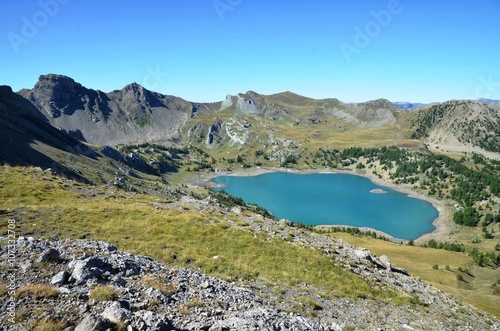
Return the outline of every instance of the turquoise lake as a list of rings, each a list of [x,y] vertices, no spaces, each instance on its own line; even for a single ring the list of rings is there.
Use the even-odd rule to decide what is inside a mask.
[[[413,198],[389,188],[377,185],[367,178],[359,176],[346,174],[300,174],[275,172],[256,176],[225,176],[214,178],[213,182],[225,185],[224,190],[231,195],[242,198],[246,203],[255,203],[269,210],[279,219],[285,219],[310,225],[346,225],[358,227],[370,227],[384,232],[394,237],[408,240],[417,238],[426,233],[432,232],[436,228],[431,224],[438,216],[438,211],[429,203],[423,200]],[[375,189],[382,189],[386,194],[370,193]]]

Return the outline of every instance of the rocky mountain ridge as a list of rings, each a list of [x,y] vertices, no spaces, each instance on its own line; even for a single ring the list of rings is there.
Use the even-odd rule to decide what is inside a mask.
[[[232,96],[228,95],[222,102],[201,104],[150,91],[135,83],[128,85],[122,89],[107,93],[86,88],[65,75],[42,75],[32,90],[25,89],[19,92],[34,108],[39,110],[54,127],[62,129],[81,140],[100,145],[135,144],[145,142],[166,144],[191,142],[213,149],[223,145],[246,145],[256,129],[249,126],[256,122],[269,133],[283,125],[327,128],[330,121],[337,125],[339,132],[386,128],[399,131],[406,112],[401,107],[408,109],[419,107],[413,120],[414,131],[405,138],[425,139],[429,143],[446,146],[463,147],[465,152],[476,148],[496,152],[495,128],[498,111],[477,112],[477,108],[497,107],[490,100],[491,106],[483,102],[453,101],[431,105],[395,104],[385,99],[378,99],[356,104],[347,104],[333,98],[320,100],[308,98],[289,92],[265,95],[250,91]],[[449,115],[445,118],[435,117],[432,121],[440,130],[428,130],[429,122],[425,114],[432,114],[434,109],[444,109]],[[457,127],[444,129],[456,116],[459,121],[478,123],[477,115],[484,119],[474,128]],[[279,137],[287,140],[291,137]]]
[[[111,145],[143,142],[148,140],[157,141],[165,141],[180,139],[179,132],[180,127],[192,116],[199,111],[206,111],[210,109],[210,105],[192,103],[177,97],[164,95],[150,91],[135,83],[128,85],[122,89],[106,93],[96,90],[88,89],[67,76],[49,74],[40,76],[39,80],[31,90],[22,90],[18,93],[32,103],[50,122],[54,127],[61,128],[82,140],[95,144],[104,145]]]
[[[135,83],[128,85],[122,89],[107,93],[97,90],[88,89],[67,76],[50,74],[41,76],[33,89],[23,89],[18,93],[32,103],[49,121],[53,126],[63,129],[80,139],[94,144],[111,145],[135,143],[147,141],[164,143],[181,140],[180,128],[185,125],[190,125],[188,120],[198,113],[208,112],[217,118],[217,112],[228,109],[244,115],[257,115],[272,121],[286,120],[293,121],[299,113],[305,121],[324,122],[331,118],[342,120],[360,127],[378,127],[394,124],[396,120],[394,114],[399,109],[387,100],[379,100],[358,104],[347,104],[335,99],[314,100],[288,92],[267,96],[251,91],[233,96],[229,95],[220,103],[196,103],[150,91]],[[206,123],[208,128],[216,123]]]

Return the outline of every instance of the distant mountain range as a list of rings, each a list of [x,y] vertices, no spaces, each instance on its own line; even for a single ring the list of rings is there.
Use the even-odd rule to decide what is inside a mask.
[[[500,100],[496,100],[488,99],[481,98],[476,101],[481,102],[486,104],[495,105],[500,105]]]
[[[432,105],[437,104],[435,103],[420,103],[402,102],[393,102],[393,104],[402,109],[409,111],[415,110],[426,107]]]
[[[421,103],[401,102],[393,102],[393,104],[402,109],[410,111],[419,109],[423,108],[437,104],[437,102],[431,103]],[[494,105],[500,105],[500,100],[496,100],[480,98],[476,100],[476,101],[487,104]]]

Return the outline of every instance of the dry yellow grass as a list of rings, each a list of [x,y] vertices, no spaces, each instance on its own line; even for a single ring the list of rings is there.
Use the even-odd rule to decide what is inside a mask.
[[[30,284],[21,286],[16,292],[15,295],[16,298],[26,297],[24,296],[32,297],[36,299],[44,299],[57,297],[60,293],[57,287],[51,285],[45,284]]]

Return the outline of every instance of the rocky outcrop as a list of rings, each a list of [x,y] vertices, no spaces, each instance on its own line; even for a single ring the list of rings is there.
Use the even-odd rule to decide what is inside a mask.
[[[123,155],[117,150],[109,146],[103,146],[100,151],[102,155],[116,161],[129,167],[135,170],[148,174],[157,174],[156,170],[151,167],[146,161],[134,153],[128,153],[127,155]]]
[[[219,142],[223,139],[223,134],[221,134],[222,128],[223,128],[221,120],[210,126],[207,133],[205,142],[205,146],[209,148],[213,148],[217,146]]]
[[[216,118],[213,122],[192,124],[187,131],[186,136],[189,141],[196,143],[203,143],[204,146],[211,149],[219,147],[220,145],[227,136],[226,127],[224,123],[220,119]]]
[[[238,113],[260,115],[272,120],[277,120],[289,115],[291,114],[286,108],[273,102],[264,96],[252,91],[247,91],[249,92],[239,94],[234,96],[228,95],[221,105],[221,110],[227,109],[233,107]]]

